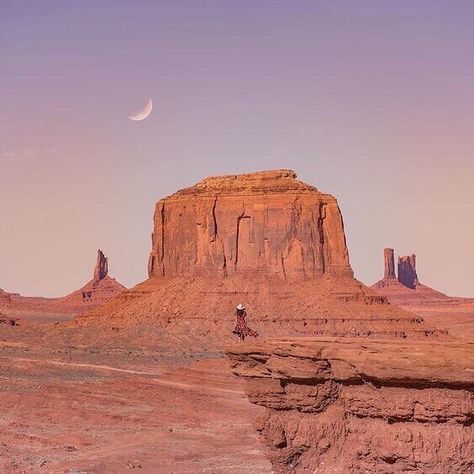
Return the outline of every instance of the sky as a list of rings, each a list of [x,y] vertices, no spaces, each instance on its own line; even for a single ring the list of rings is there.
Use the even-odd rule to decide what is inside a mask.
[[[458,0],[338,1],[158,0],[44,1],[0,0],[0,288],[28,295],[62,296],[78,288],[91,278],[98,247],[109,257],[110,274],[129,287],[146,278],[154,202],[207,176],[280,168],[295,169],[299,178],[337,197],[343,213],[351,261],[356,277],[369,285],[383,276],[383,247],[393,247],[399,255],[416,253],[420,281],[451,295],[474,296],[472,270],[474,263],[474,2]],[[141,122],[132,122],[126,117],[144,105],[149,95],[155,104],[152,116]]]

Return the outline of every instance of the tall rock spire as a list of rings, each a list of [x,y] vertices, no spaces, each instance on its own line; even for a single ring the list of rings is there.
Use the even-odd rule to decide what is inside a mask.
[[[99,249],[97,253],[97,260],[96,265],[94,271],[93,280],[96,284],[108,275],[108,260],[105,256],[103,252]]]
[[[396,278],[395,270],[394,255],[394,249],[389,248],[385,248],[384,251],[384,280],[395,280]]]

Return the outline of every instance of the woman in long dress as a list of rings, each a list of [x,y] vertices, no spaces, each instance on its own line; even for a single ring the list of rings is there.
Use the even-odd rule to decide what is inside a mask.
[[[243,304],[239,304],[236,309],[236,323],[235,327],[233,331],[234,334],[238,335],[242,343],[244,341],[246,336],[250,336],[257,337],[258,333],[249,328],[245,319],[247,315],[245,308]]]

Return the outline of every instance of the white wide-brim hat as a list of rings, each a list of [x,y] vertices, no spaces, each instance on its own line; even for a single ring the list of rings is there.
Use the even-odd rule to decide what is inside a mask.
[[[240,310],[245,310],[245,306],[242,304],[238,304],[236,308],[236,309],[242,311]]]

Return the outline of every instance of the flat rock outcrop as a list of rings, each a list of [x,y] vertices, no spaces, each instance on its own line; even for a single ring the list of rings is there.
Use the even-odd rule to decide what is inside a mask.
[[[299,180],[292,170],[277,170],[240,175],[211,177],[159,201],[155,209],[151,252],[148,265],[149,279],[94,310],[76,319],[77,324],[103,324],[118,328],[147,324],[159,327],[160,333],[173,339],[199,341],[207,345],[227,344],[232,336],[236,305],[242,302],[248,309],[249,322],[263,337],[281,335],[323,335],[340,336],[437,338],[445,336],[446,331],[433,330],[419,317],[389,305],[385,299],[354,279],[349,260],[342,217],[336,199]]]
[[[234,374],[245,378],[247,396],[253,403],[266,407],[266,415],[257,420],[257,428],[267,448],[267,453],[276,473],[306,472],[357,473],[431,472],[467,473],[473,470],[474,435],[472,423],[474,419],[474,344],[394,341],[365,341],[350,339],[310,338],[287,338],[267,341],[263,344],[234,345],[226,351]]]

